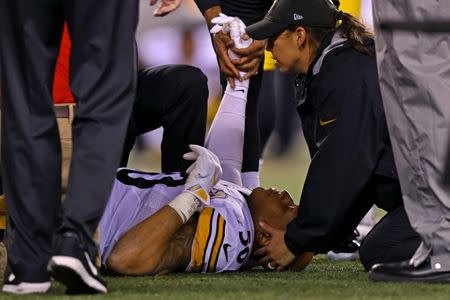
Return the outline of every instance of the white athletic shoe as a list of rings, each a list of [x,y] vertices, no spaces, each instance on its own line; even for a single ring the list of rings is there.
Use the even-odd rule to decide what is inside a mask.
[[[375,225],[377,221],[376,220],[376,208],[377,207],[373,206],[360,222],[356,229],[354,239],[356,243],[361,243],[364,238],[365,238]],[[327,255],[329,259],[337,261],[346,260],[359,260],[359,250],[352,252],[347,251],[343,251],[328,251]]]
[[[106,282],[100,275],[92,260],[81,244],[79,237],[75,233],[69,232],[65,232],[60,238],[57,250],[58,255],[53,256],[50,260],[47,268],[50,274],[53,278],[67,287],[66,294],[84,294],[107,293],[107,287]]]
[[[2,291],[6,293],[22,295],[28,294],[39,293],[41,294],[46,293],[50,290],[51,286],[51,281],[43,282],[23,282],[18,279],[13,273],[9,273],[11,274],[5,276],[5,281],[3,286]]]

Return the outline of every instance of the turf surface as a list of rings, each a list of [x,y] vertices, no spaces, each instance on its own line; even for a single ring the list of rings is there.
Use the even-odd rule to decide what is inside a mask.
[[[280,273],[257,271],[237,273],[200,275],[201,274],[177,274],[158,277],[108,277],[110,294],[103,296],[63,296],[64,288],[60,285],[56,284],[49,295],[41,296],[8,296],[0,293],[0,299],[53,299],[57,298],[76,299],[224,299],[381,299],[449,299],[450,291],[450,285],[396,284],[375,283],[370,281],[358,262],[331,262],[324,258],[316,258],[311,266],[301,273],[284,272]]]
[[[231,299],[235,300],[252,299],[433,299],[450,299],[450,285],[396,284],[375,283],[369,280],[366,273],[359,262],[332,262],[323,257],[316,257],[311,265],[304,271],[300,273],[285,272],[279,273],[260,271],[220,274],[176,274],[158,277],[108,277],[109,294],[105,296],[100,295],[92,296],[64,296],[64,287],[56,283],[49,295],[41,296],[10,296],[0,293],[0,300],[13,299],[143,299]],[[281,159],[266,159],[262,171],[262,186],[273,187],[290,191],[294,200],[298,200],[304,180],[309,160],[305,144],[300,143],[289,155]],[[159,162],[159,157],[151,157],[151,154],[143,154],[139,157],[132,156],[131,167],[157,171]]]

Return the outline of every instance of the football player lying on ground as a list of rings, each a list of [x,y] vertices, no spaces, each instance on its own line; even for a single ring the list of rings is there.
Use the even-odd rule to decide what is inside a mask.
[[[103,266],[117,273],[125,275],[155,275],[178,271],[201,272],[212,272],[235,271],[246,265],[254,248],[265,245],[270,239],[270,235],[257,228],[254,224],[262,221],[276,228],[285,229],[288,223],[294,219],[298,210],[288,193],[258,188],[252,191],[242,187],[240,175],[244,135],[246,98],[248,89],[248,80],[236,84],[235,90],[228,87],[208,137],[207,146],[217,154],[218,158],[213,152],[199,146],[192,146],[193,151],[184,158],[197,160],[188,171],[189,175],[187,179],[180,173],[163,174],[148,173],[126,169],[119,169],[108,206],[100,223],[100,248]],[[294,270],[302,270],[309,262],[313,253],[306,253],[297,258],[289,267]],[[230,181],[218,181],[223,169],[223,179]],[[221,19],[225,23],[231,21]]]

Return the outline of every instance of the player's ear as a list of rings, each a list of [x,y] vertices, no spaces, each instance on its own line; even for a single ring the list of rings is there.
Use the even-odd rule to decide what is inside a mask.
[[[256,235],[257,242],[259,245],[264,246],[268,244],[271,240],[271,235],[269,233],[262,231],[261,231]]]

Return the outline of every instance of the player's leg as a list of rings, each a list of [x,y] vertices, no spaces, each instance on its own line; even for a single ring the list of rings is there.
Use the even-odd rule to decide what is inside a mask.
[[[360,260],[364,267],[368,270],[375,264],[402,261],[411,258],[421,241],[420,237],[413,229],[408,219],[403,204],[390,212],[378,223],[362,242],[360,250]]]
[[[70,85],[77,104],[77,111],[72,124],[73,138],[73,153],[66,199],[63,206],[63,223],[56,238],[55,254],[50,261],[49,268],[55,278],[68,287],[68,292],[79,293],[106,292],[106,285],[91,266],[97,251],[96,246],[92,238],[107,203],[122,151],[125,134],[135,95],[136,74],[137,76],[134,37],[138,14],[138,1],[134,0],[121,1],[117,0],[71,0],[63,2],[64,10],[72,40]]]
[[[161,145],[162,159],[162,173],[184,172],[191,163],[183,159],[183,154],[190,152],[189,144],[204,145],[208,94],[207,77],[197,68],[185,65],[167,65],[140,71],[139,76],[137,93],[133,116],[136,135],[142,134],[162,126],[164,130],[163,140]]]
[[[275,103],[276,96],[275,91],[274,70],[265,70],[262,81],[262,85],[259,97],[259,106],[258,115],[260,130],[260,158],[262,158],[264,150],[270,137],[274,131],[276,122],[277,110]],[[290,87],[293,89],[294,84]]]
[[[50,287],[46,266],[52,251],[51,245],[53,233],[57,225],[57,216],[60,206],[60,161],[61,157],[58,131],[51,94],[51,84],[62,31],[63,22],[58,0],[44,0],[34,1],[16,0],[14,1],[0,1],[0,38],[1,52],[0,56],[2,75],[2,163],[4,179],[4,186],[8,209],[10,241],[8,248],[8,270],[5,275],[4,291],[14,293],[46,292]]]

